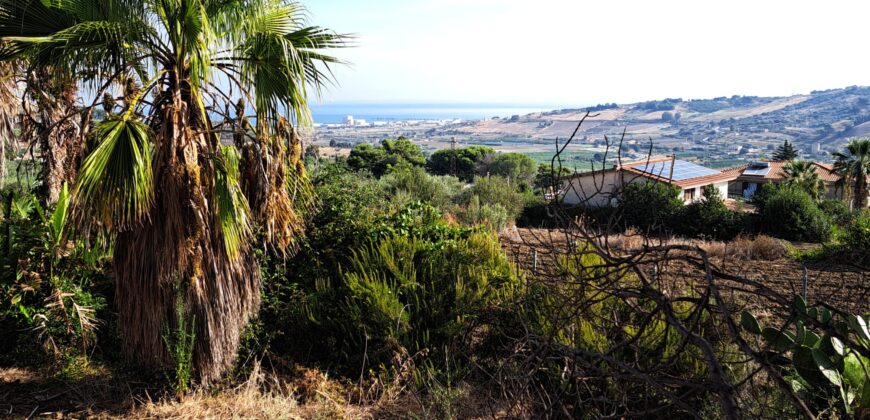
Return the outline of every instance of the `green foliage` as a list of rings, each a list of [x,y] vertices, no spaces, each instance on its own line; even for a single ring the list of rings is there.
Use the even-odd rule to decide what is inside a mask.
[[[785,140],[784,143],[777,148],[772,158],[776,161],[791,161],[798,158],[798,154],[797,151],[791,143],[787,140]]]
[[[541,191],[557,190],[559,187],[558,183],[562,178],[571,174],[570,170],[564,166],[558,171],[553,170],[553,167],[549,164],[540,164],[538,167],[534,182],[534,187]]]
[[[471,182],[477,173],[477,166],[487,155],[491,155],[495,153],[493,148],[481,146],[469,146],[469,147],[454,149],[456,150],[446,149],[438,150],[430,156],[427,162],[427,167],[430,172],[439,175],[455,175],[460,179],[467,182]],[[456,173],[451,173],[451,168],[455,162]]]
[[[519,153],[499,153],[489,167],[490,174],[506,178],[513,184],[524,190],[532,187],[537,170],[535,161],[526,155]]]
[[[857,409],[865,410],[870,408],[870,359],[866,355],[870,349],[870,320],[865,316],[849,314],[824,307],[810,307],[800,295],[796,295],[792,306],[797,318],[794,329],[763,327],[753,315],[746,311],[741,312],[740,326],[757,337],[755,341],[756,346],[763,350],[768,363],[778,367],[798,394],[803,394],[806,401],[815,402],[817,410],[827,409],[827,400],[832,397],[839,399],[839,410],[850,416]],[[844,343],[855,343],[852,347]]]
[[[505,299],[517,285],[496,237],[490,234],[472,233],[466,237],[453,240],[429,240],[415,236],[388,236],[360,251],[352,260],[351,266],[344,274],[343,283],[338,288],[345,288],[349,296],[345,309],[348,319],[343,321],[348,331],[365,331],[376,354],[397,345],[413,354],[425,350],[436,352],[445,347],[450,347],[469,319],[477,315],[486,306]]]
[[[366,143],[356,146],[351,152],[347,160],[349,166],[358,171],[367,171],[379,178],[398,167],[407,166],[422,166],[427,162],[420,147],[404,137],[400,137],[395,140],[383,140],[380,146],[374,147]]]
[[[674,217],[679,213],[683,205],[680,195],[680,190],[672,185],[655,182],[635,182],[626,186],[622,192],[617,208],[623,224],[627,227],[633,227],[648,232],[663,232],[667,230]]]
[[[467,206],[457,214],[461,222],[467,225],[476,225],[483,224],[496,232],[500,232],[508,226],[509,219],[507,211],[501,204],[481,204],[479,196],[474,195]]]
[[[439,209],[445,210],[452,204],[454,199],[462,188],[462,184],[457,178],[449,176],[436,176],[428,174],[423,167],[407,167],[392,171],[380,179],[380,183],[383,188],[388,200],[393,199],[395,204],[401,206],[414,201],[420,201],[429,203]],[[404,197],[404,201],[396,199],[400,196]]]
[[[832,237],[832,224],[830,218],[821,210],[813,199],[799,187],[792,185],[785,185],[765,184],[758,193],[754,196],[753,201],[758,210],[758,227],[760,231],[788,240],[812,242],[824,242]]]
[[[185,311],[184,304],[184,285],[179,279],[175,285],[175,318],[176,324],[171,332],[167,326],[163,333],[163,339],[171,360],[173,369],[172,378],[173,388],[177,396],[181,396],[187,393],[191,383],[192,365],[195,340],[195,330],[196,318]]]
[[[688,237],[696,237],[720,240],[729,240],[734,238],[744,230],[745,221],[742,213],[728,209],[717,190],[712,184],[703,189],[703,199],[681,207],[677,212],[677,216],[673,220],[672,224],[675,232]]]
[[[834,167],[834,171],[843,177],[844,185],[852,189],[853,208],[866,208],[868,205],[868,177],[870,177],[870,139],[858,139],[848,142],[845,152],[838,152],[833,154],[835,160]]]
[[[819,176],[816,165],[812,162],[808,161],[790,161],[784,166],[783,170],[785,178],[784,183],[793,185],[803,190],[815,200],[820,200],[825,190],[825,184]]]
[[[461,203],[467,205],[471,203],[473,197],[478,197],[479,203],[486,204],[492,206],[498,205],[506,210],[508,219],[511,223],[517,218],[522,211],[527,201],[527,197],[518,191],[517,186],[513,184],[507,179],[495,176],[476,178],[472,187],[464,191],[462,195],[459,199]]]
[[[125,228],[141,221],[150,211],[154,198],[154,189],[151,159],[152,151],[149,128],[145,124],[125,117],[121,119],[108,119],[101,122],[94,129],[93,138],[97,146],[83,161],[74,193],[76,203],[94,214],[88,215],[110,229],[114,226]]]
[[[445,348],[456,345],[456,333],[467,326],[467,322],[484,307],[510,293],[516,282],[514,271],[505,258],[496,237],[483,231],[452,226],[446,223],[432,206],[416,202],[396,213],[377,216],[356,228],[354,238],[337,244],[322,244],[330,250],[317,250],[335,256],[334,260],[313,261],[314,257],[306,252],[288,263],[281,276],[267,278],[267,291],[284,299],[269,298],[264,303],[263,322],[269,322],[269,329],[283,331],[270,345],[281,353],[304,353],[331,363],[338,362],[350,372],[358,372],[363,353],[368,355],[367,367],[394,363],[393,356],[443,352]],[[306,337],[301,342],[292,337]],[[304,266],[320,266],[315,270]],[[321,350],[311,352],[312,346]]]
[[[1,198],[3,218],[0,229],[0,325],[10,334],[0,347],[3,357],[26,358],[31,354],[46,356],[49,360],[58,361],[69,355],[84,355],[95,344],[99,323],[98,313],[106,307],[106,298],[94,291],[108,280],[102,274],[102,263],[108,250],[97,240],[89,244],[66,239],[69,235],[68,215],[70,204],[70,194],[64,185],[54,210],[44,210],[33,196],[9,190],[3,193]]]
[[[870,252],[870,210],[865,209],[858,214],[851,223],[847,231],[845,238],[845,244],[850,250],[866,253]]]
[[[847,227],[851,224],[855,214],[851,212],[847,204],[839,200],[823,200],[818,203],[819,208],[826,214],[836,226],[843,227]]]

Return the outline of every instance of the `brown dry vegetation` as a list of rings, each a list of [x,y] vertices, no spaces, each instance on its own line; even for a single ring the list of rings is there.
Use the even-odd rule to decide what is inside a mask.
[[[628,232],[624,234],[603,237],[603,243],[599,244],[618,252],[640,251],[645,246],[670,246],[675,245],[697,247],[707,253],[712,263],[724,273],[757,281],[787,296],[801,292],[805,275],[807,280],[807,298],[809,302],[825,302],[858,313],[870,311],[870,273],[859,267],[840,262],[827,261],[802,263],[791,257],[794,249],[811,249],[813,244],[799,244],[793,245],[781,240],[763,235],[753,238],[742,236],[728,242],[693,240],[674,238],[651,241],[636,233]],[[571,245],[572,236],[564,231],[541,229],[518,229],[502,236],[502,243],[508,255],[519,267],[545,275],[554,273],[555,258]],[[703,282],[703,272],[683,261],[674,259],[657,268],[662,276],[679,283]],[[767,303],[750,293],[735,293],[731,297],[734,304],[764,311]]]

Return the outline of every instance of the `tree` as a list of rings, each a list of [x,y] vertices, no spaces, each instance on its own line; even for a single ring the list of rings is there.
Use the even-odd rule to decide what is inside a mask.
[[[816,169],[816,165],[810,161],[790,161],[783,167],[784,177],[784,183],[794,185],[808,193],[814,200],[819,201],[825,188],[824,180],[822,181]]]
[[[531,187],[536,174],[536,165],[535,161],[525,154],[517,153],[501,153],[496,156],[490,167],[491,174],[503,177],[508,179],[515,185],[523,189],[527,189]]]
[[[846,184],[852,187],[852,193],[854,207],[858,209],[867,207],[868,193],[868,186],[867,181],[870,174],[870,139],[857,139],[849,142],[846,147],[845,152],[837,152],[833,154],[835,160],[834,171],[842,177]]]
[[[93,87],[99,100],[111,88],[128,85],[131,76],[136,84],[116,114],[109,115],[92,129],[89,146],[76,181],[71,218],[83,234],[97,230],[115,235],[114,258],[120,331],[126,356],[145,365],[164,365],[171,361],[162,336],[181,322],[175,310],[176,292],[182,293],[183,315],[195,324],[192,371],[203,384],[219,378],[235,360],[240,331],[259,307],[261,277],[250,245],[256,233],[277,252],[291,252],[302,227],[298,199],[305,186],[299,137],[292,124],[310,124],[309,90],[319,90],[329,79],[328,65],[340,62],[321,50],[342,45],[344,38],[320,27],[307,26],[302,5],[289,1],[246,0],[235,2],[208,0],[171,1],[133,0],[125,3],[112,0],[27,1],[0,0],[0,36],[5,41],[0,60],[25,59],[33,69],[49,68],[60,74],[76,75],[76,82]],[[233,130],[237,148],[220,146],[220,130]],[[244,115],[251,108],[256,118],[252,125]],[[234,100],[250,96],[252,108]],[[82,112],[90,113],[96,104],[86,104]]]
[[[478,163],[488,154],[494,154],[495,152],[493,148],[482,146],[470,146],[465,148],[453,149],[446,149],[438,150],[430,156],[427,162],[427,167],[430,172],[437,175],[453,175],[467,182],[471,182],[475,176]]]
[[[567,168],[563,167],[559,167],[559,171],[555,171],[550,164],[540,164],[538,168],[534,183],[535,188],[547,192],[552,192],[549,190],[559,189],[559,185],[562,178],[571,175],[571,171]]]
[[[395,140],[384,139],[379,147],[374,147],[367,143],[357,145],[351,152],[348,158],[348,165],[355,170],[367,170],[377,177],[381,177],[396,167],[405,165],[412,166],[421,166],[425,165],[426,160],[420,147],[404,137],[400,137]]]
[[[798,156],[797,150],[794,147],[787,139],[783,144],[778,147],[775,152],[773,157],[775,161],[790,161],[796,159]]]

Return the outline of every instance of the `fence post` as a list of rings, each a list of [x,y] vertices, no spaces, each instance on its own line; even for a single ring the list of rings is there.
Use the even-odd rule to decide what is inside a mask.
[[[807,300],[808,286],[808,271],[806,266],[804,263],[803,268],[802,289],[802,296],[805,301]]]

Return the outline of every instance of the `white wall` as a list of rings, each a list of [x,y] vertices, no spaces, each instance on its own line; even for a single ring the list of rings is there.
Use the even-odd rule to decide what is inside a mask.
[[[565,190],[564,203],[573,205],[580,204],[590,207],[605,207],[615,203],[615,198],[611,195],[620,189],[621,181],[617,171],[610,171],[600,172],[578,175],[562,182]]]

